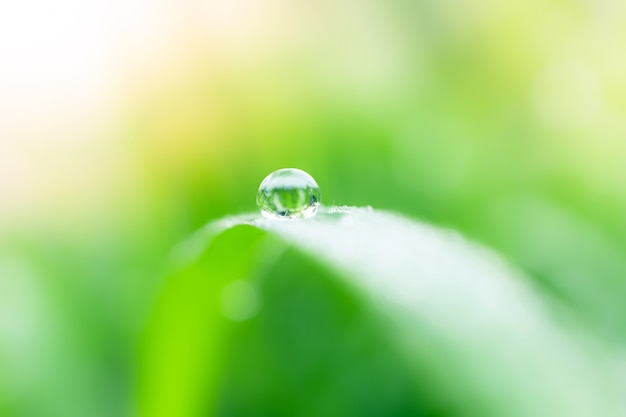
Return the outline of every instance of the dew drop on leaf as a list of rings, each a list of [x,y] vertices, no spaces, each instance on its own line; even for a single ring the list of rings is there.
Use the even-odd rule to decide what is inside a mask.
[[[301,170],[293,168],[287,168],[275,171],[270,174],[262,181],[257,194],[256,201],[261,213],[264,217],[276,219],[304,219],[309,218],[315,215],[320,204],[321,199],[321,195],[319,187],[315,180],[307,173]]]

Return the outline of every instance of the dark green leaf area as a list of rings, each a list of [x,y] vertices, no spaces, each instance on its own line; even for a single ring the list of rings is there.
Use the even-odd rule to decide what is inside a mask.
[[[225,417],[278,416],[303,417],[359,417],[424,416],[414,378],[388,340],[385,327],[374,315],[371,308],[353,292],[344,287],[334,274],[297,250],[290,247],[259,281],[262,304],[260,312],[253,318],[234,327],[230,336],[228,354],[225,360],[216,413],[211,414]]]

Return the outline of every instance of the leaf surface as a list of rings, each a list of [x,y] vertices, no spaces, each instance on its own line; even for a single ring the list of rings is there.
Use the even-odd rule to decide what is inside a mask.
[[[529,280],[490,251],[470,243],[454,232],[443,230],[390,213],[364,208],[334,207],[307,221],[276,221],[252,215],[231,218],[210,224],[182,245],[176,253],[177,269],[165,284],[145,339],[146,358],[140,371],[144,416],[249,415],[361,415],[416,415],[501,417],[588,417],[624,415],[620,392],[607,355],[581,333],[529,284]]]

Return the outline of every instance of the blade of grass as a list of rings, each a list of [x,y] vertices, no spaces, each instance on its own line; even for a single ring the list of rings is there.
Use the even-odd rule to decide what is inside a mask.
[[[620,391],[603,353],[588,340],[571,330],[568,322],[558,318],[548,302],[530,286],[522,274],[510,268],[491,252],[465,241],[456,233],[442,230],[389,213],[357,208],[334,208],[306,221],[274,221],[253,216],[227,220],[218,226],[210,226],[185,244],[179,262],[200,266],[207,288],[197,290],[198,273],[189,285],[181,285],[179,278],[172,281],[175,287],[182,288],[180,297],[173,305],[157,307],[157,315],[175,314],[179,320],[193,320],[194,312],[177,312],[177,304],[186,305],[185,292],[195,291],[196,306],[213,305],[225,282],[252,275],[259,266],[252,260],[265,257],[255,243],[269,236],[277,237],[334,271],[333,278],[346,285],[350,292],[364,301],[389,328],[384,335],[400,352],[398,359],[421,381],[420,388],[431,409],[444,409],[453,416],[510,417],[589,417],[623,415]],[[167,347],[159,349],[161,356],[146,364],[156,381],[176,372],[158,370],[161,362],[183,355],[188,367],[196,360],[202,361],[197,352],[186,352],[187,344],[224,346],[229,343],[224,329],[197,326],[185,339],[178,336],[178,348]],[[212,383],[189,382],[188,375],[179,376],[178,384],[204,387],[206,396],[219,385],[219,371],[199,366]],[[158,318],[154,323],[156,338],[147,343],[152,347],[168,335],[167,327]],[[179,404],[201,402],[187,399],[169,410],[181,416],[195,414]],[[157,392],[149,393],[147,402],[161,400]],[[167,399],[167,381],[163,381],[162,394]],[[273,238],[268,246],[275,247],[283,245]],[[242,223],[226,234],[218,232]],[[231,236],[229,245],[217,242]],[[163,299],[173,299],[166,288]],[[217,311],[206,315],[223,318]],[[169,415],[162,413],[146,413],[146,416]],[[238,264],[236,273],[225,273]],[[220,357],[209,349],[204,354]]]

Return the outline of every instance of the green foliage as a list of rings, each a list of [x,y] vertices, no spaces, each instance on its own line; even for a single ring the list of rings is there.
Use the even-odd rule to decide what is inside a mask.
[[[308,221],[271,221],[253,216],[230,219],[211,225],[188,241],[179,252],[178,265],[163,288],[143,344],[140,377],[140,408],[143,416],[373,416],[550,417],[561,414],[573,417],[619,416],[623,410],[609,356],[551,300],[538,294],[523,275],[505,266],[496,256],[450,233],[391,214],[364,209],[333,208]],[[252,291],[231,291],[234,285]]]
[[[125,2],[85,2],[70,13],[50,13],[27,2],[9,2],[5,41],[23,43],[4,52],[9,89],[0,86],[0,415],[4,417],[134,417],[137,381],[143,410],[149,415],[184,415],[209,410],[240,412],[235,399],[284,414],[296,404],[271,387],[289,387],[290,399],[324,384],[335,402],[339,392],[349,392],[341,411],[358,409],[350,399],[364,396],[367,410],[418,410],[437,416],[496,412],[543,414],[552,405],[555,417],[597,412],[596,417],[614,417],[613,391],[624,387],[611,379],[626,356],[626,263],[625,76],[626,2],[472,0],[465,2],[417,1],[244,2],[196,1],[141,1],[129,9]],[[432,253],[396,269],[406,236],[432,236],[430,227],[402,221],[402,233],[382,233],[399,228],[374,218],[376,240],[344,224],[288,223],[262,232],[241,228],[221,234],[232,223],[254,221],[254,216],[219,222],[176,252],[178,271],[162,285],[163,265],[171,248],[210,220],[255,209],[254,195],[265,174],[284,167],[297,167],[313,174],[328,205],[370,205],[450,228],[488,247],[523,273],[499,272],[497,282],[517,282],[524,290],[504,290],[477,272],[491,255],[463,256],[464,248],[444,259]],[[276,320],[303,317],[305,301],[290,303],[273,289],[293,275],[310,276],[325,287],[308,289],[337,317],[337,327],[319,325],[299,338]],[[368,353],[333,342],[342,364],[323,375],[289,374],[286,362],[308,364],[315,334],[344,334],[350,322],[363,331],[356,338]],[[400,287],[397,279],[410,270],[454,271],[456,286],[430,287],[411,308],[382,296]],[[330,375],[377,375],[377,368],[391,369],[375,395]],[[403,403],[395,385],[409,387],[417,402]],[[456,237],[412,242],[433,248]],[[295,348],[285,351],[269,342],[281,340]],[[194,252],[214,255],[188,261]],[[389,287],[368,287],[384,278]],[[208,234],[220,235],[209,245]]]

